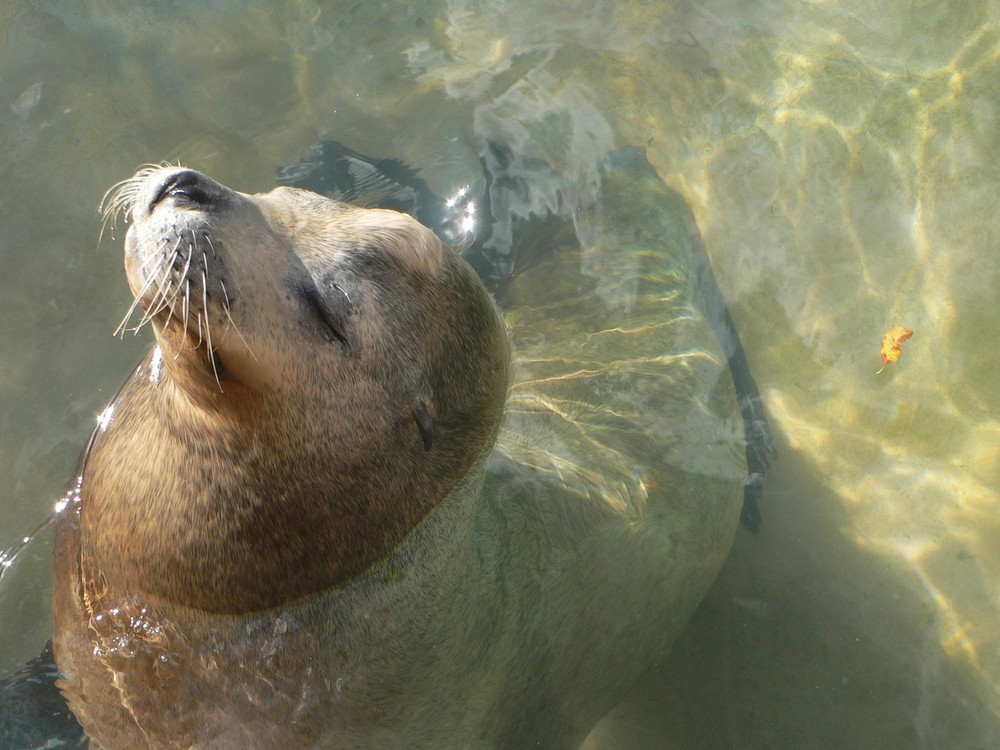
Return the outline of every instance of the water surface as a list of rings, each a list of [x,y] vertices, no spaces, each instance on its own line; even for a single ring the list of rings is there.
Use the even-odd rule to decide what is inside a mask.
[[[562,181],[536,188],[540,206],[570,185],[584,198],[593,191],[599,156],[614,147],[637,145],[694,210],[762,389],[781,454],[769,478],[763,531],[739,536],[730,561],[668,663],[649,679],[642,708],[608,718],[630,728],[637,748],[983,748],[1000,746],[1000,349],[1000,238],[995,207],[1000,177],[1000,6],[980,0],[916,1],[615,3],[551,2],[266,3],[258,2],[9,2],[0,7],[0,320],[0,548],[10,547],[44,515],[60,494],[94,420],[149,341],[110,336],[129,303],[118,236],[98,244],[97,204],[105,189],[145,161],[178,160],[246,192],[270,188],[275,172],[321,138],[334,137],[365,153],[404,158],[441,192],[479,176],[477,141],[501,134],[518,151],[552,164]],[[30,547],[0,591],[0,670],[7,671],[39,651],[49,632],[45,537]],[[876,377],[882,333],[896,324],[915,330],[900,362]]]

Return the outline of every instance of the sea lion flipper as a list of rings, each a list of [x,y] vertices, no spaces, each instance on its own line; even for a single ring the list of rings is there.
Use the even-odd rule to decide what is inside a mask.
[[[482,212],[481,180],[478,186],[467,185],[460,188],[447,200],[436,195],[414,169],[397,159],[372,157],[362,154],[335,140],[326,140],[312,146],[297,163],[280,167],[277,171],[278,184],[312,191],[333,199],[365,207],[390,209],[409,214],[436,233],[445,244],[461,251],[484,279],[488,274],[487,269],[474,261],[485,239],[489,236],[490,226],[480,220],[468,224],[466,206],[470,201],[477,206],[474,212],[489,216],[489,211]]]
[[[16,673],[0,678],[0,746],[7,748],[24,747],[48,747],[87,748],[87,739],[81,727],[69,709],[56,684],[59,675],[50,640],[40,655],[30,661]]]
[[[770,459],[776,455],[760,394],[737,330],[717,282],[693,214],[682,196],[666,186],[640,148],[627,147],[606,153],[601,169],[606,178],[647,181],[663,199],[661,211],[679,223],[675,237],[695,278],[694,286],[700,298],[706,319],[719,342],[732,377],[743,422],[747,468],[741,524],[750,531],[758,530],[761,519],[759,504]],[[556,214],[521,216],[511,206],[525,202],[531,179],[552,171],[542,162],[517,155],[501,143],[485,141],[481,158],[485,187],[479,195],[469,195],[481,217],[474,236],[466,241],[462,254],[490,290],[499,296],[504,308],[503,288],[517,275],[541,260],[553,248],[573,240],[574,223]],[[414,170],[397,160],[367,157],[336,141],[325,141],[311,148],[300,163],[279,169],[279,183],[310,189],[341,200],[359,200],[371,206],[392,208],[409,213],[439,234],[444,241],[453,243],[454,213],[451,203],[436,196]]]
[[[680,195],[675,193],[678,212],[687,228],[684,246],[689,262],[697,278],[697,288],[709,323],[725,354],[736,392],[738,404],[743,421],[746,447],[747,475],[744,485],[744,502],[741,514],[741,525],[752,532],[758,531],[762,517],[758,504],[763,495],[763,487],[770,459],[776,457],[768,420],[763,408],[763,403],[744,348],[712,269],[711,263],[692,212]]]
[[[746,472],[743,481],[742,525],[752,531],[758,529],[761,518],[759,507],[769,458],[775,454],[759,391],[738,334],[712,271],[710,262],[692,213],[684,198],[665,184],[640,148],[629,147],[607,153],[602,162],[602,183],[597,203],[578,212],[575,223],[578,244],[586,259],[576,261],[596,282],[595,294],[619,298],[619,305],[641,300],[643,294],[664,295],[677,291],[697,297],[703,318],[722,351],[732,379],[744,428]],[[540,294],[551,298],[551,291],[519,289],[526,285],[516,281],[515,297],[538,305]],[[660,279],[657,290],[648,287],[651,279]],[[632,313],[636,326],[641,315],[636,307]],[[569,269],[562,269],[561,274],[566,277]],[[656,325],[650,315],[648,325]]]
[[[627,147],[605,155],[603,164],[605,173],[628,173],[637,181],[648,179],[659,183],[655,189],[663,192],[664,211],[680,223],[675,237],[683,250],[695,282],[694,287],[700,298],[705,317],[725,355],[736,393],[738,406],[743,420],[747,473],[744,483],[744,498],[740,524],[752,532],[758,531],[761,520],[759,504],[770,459],[776,456],[761,397],[738,332],[713,272],[710,260],[692,211],[682,196],[664,185],[641,149]]]
[[[572,222],[554,214],[523,216],[510,205],[527,196],[531,180],[538,175],[551,173],[550,167],[539,161],[518,156],[507,147],[492,141],[484,143],[480,160],[483,176],[470,185],[458,187],[447,200],[433,193],[417,171],[399,160],[373,157],[362,154],[335,140],[326,140],[311,147],[298,162],[277,169],[277,180],[279,184],[313,191],[330,198],[373,208],[387,208],[407,213],[435,232],[445,244],[459,251],[463,259],[470,264],[490,291],[496,293],[514,276],[532,265],[558,242],[558,237],[572,236]]]
[[[390,208],[411,214],[425,225],[440,201],[413,169],[396,159],[376,158],[361,154],[336,140],[326,140],[312,146],[297,163],[280,167],[277,171],[277,184],[310,190],[330,198],[369,207]]]

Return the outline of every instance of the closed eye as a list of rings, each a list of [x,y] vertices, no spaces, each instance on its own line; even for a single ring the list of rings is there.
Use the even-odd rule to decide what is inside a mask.
[[[337,342],[346,348],[350,348],[346,331],[350,309],[344,306],[331,306],[322,297],[314,285],[310,285],[303,290],[304,298],[317,315],[319,319],[331,336],[331,340]]]

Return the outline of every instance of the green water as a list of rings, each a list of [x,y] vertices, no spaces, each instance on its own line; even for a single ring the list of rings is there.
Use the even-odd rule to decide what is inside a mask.
[[[0,430],[0,549],[11,546],[42,517],[61,493],[92,423],[149,342],[110,336],[129,304],[117,237],[98,242],[97,204],[105,190],[145,161],[179,160],[245,192],[273,186],[274,170],[326,136],[366,153],[403,157],[441,192],[479,176],[476,140],[501,133],[516,150],[545,160],[584,195],[594,187],[596,156],[616,146],[635,144],[692,206],[761,387],[781,454],[769,478],[762,533],[740,534],[728,565],[671,657],[642,687],[643,702],[609,717],[590,742],[595,749],[612,722],[634,737],[634,748],[988,748],[1000,745],[1000,293],[1000,231],[994,206],[1000,178],[1000,9],[996,3],[911,1],[618,3],[349,3],[0,2]],[[38,652],[49,632],[45,537],[30,547],[0,592],[0,672]],[[914,330],[900,362],[876,377],[882,333],[897,324]],[[550,199],[558,186],[540,185],[537,200]]]

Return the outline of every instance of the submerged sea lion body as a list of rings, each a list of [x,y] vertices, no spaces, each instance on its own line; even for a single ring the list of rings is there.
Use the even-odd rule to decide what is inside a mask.
[[[668,206],[672,195],[650,174],[607,170],[600,202],[576,217],[580,246],[554,247],[534,271],[511,280],[502,294],[510,331],[472,269],[411,218],[394,212],[357,208],[288,187],[253,196],[236,193],[189,169],[148,169],[126,184],[123,195],[133,220],[125,244],[129,282],[158,339],[105,415],[83,459],[80,483],[57,522],[54,646],[64,695],[95,745],[101,747],[572,748],[669,646],[706,590],[727,552],[739,518],[745,467],[736,398],[717,343],[693,301],[694,278],[677,247],[689,229]]]

